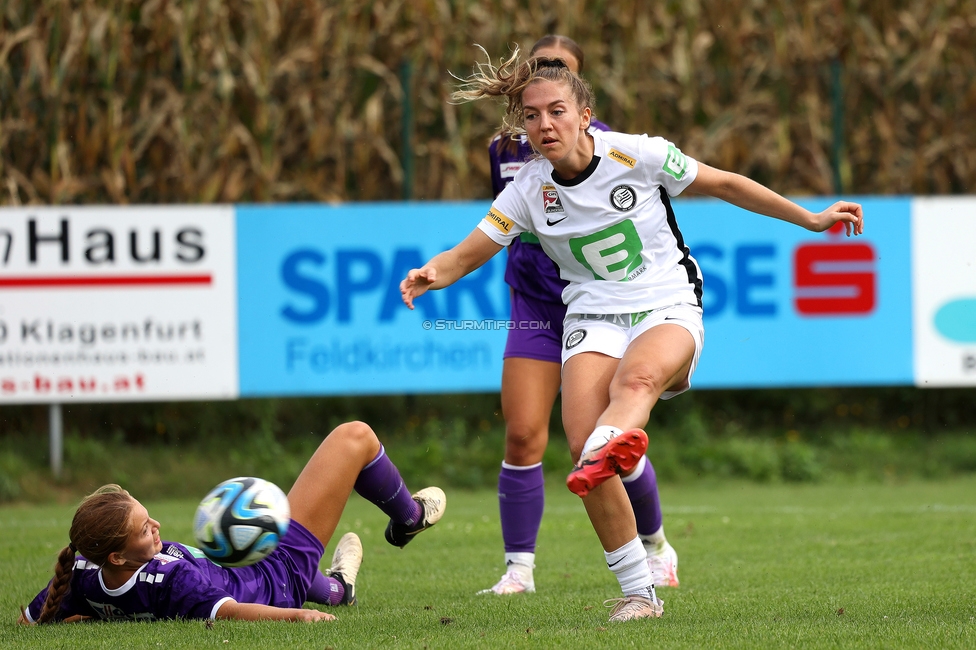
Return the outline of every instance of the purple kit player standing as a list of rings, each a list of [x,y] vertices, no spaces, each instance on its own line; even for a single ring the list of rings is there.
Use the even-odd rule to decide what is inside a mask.
[[[566,308],[560,295],[568,283],[560,278],[558,266],[548,257],[534,235],[525,232],[509,246],[505,280],[511,286],[512,322],[525,324],[510,330],[504,355],[502,387],[502,408],[506,423],[506,448],[498,483],[498,491],[506,570],[497,584],[478,593],[503,595],[535,591],[534,574],[535,547],[544,507],[544,479],[541,461],[547,444],[550,415],[560,386],[561,342]],[[677,555],[665,538],[655,471],[645,456],[633,473],[624,478],[655,585],[678,587]],[[525,135],[503,132],[495,136],[489,146],[493,196],[497,197],[518,171],[535,154]],[[545,35],[533,45],[529,56],[561,57],[576,74],[583,69],[584,53],[577,43],[564,35]],[[554,222],[564,215],[556,191],[547,206]],[[590,129],[609,132],[608,126],[593,118]]]
[[[301,607],[306,601],[330,606],[355,604],[355,583],[362,560],[362,545],[354,532],[341,537],[326,576],[319,572],[320,560],[353,488],[391,518],[385,534],[388,542],[402,548],[418,533],[440,521],[446,506],[445,494],[437,487],[428,487],[411,496],[372,428],[361,422],[341,424],[329,434],[312,456],[288,494],[292,520],[277,549],[265,559],[248,567],[226,568],[212,563],[190,547],[159,539],[159,523],[152,519],[144,506],[117,485],[104,486],[84,500],[76,511],[69,534],[70,544],[60,551],[53,579],[22,613],[19,623],[74,622],[87,619],[118,620],[148,620],[181,618],[310,621],[335,620],[333,614]]]

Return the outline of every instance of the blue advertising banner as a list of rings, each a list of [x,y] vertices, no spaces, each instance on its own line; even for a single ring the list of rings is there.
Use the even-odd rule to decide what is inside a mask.
[[[504,282],[505,253],[451,288],[423,295],[412,313],[401,304],[398,285],[406,272],[464,238],[487,212],[489,202],[459,202],[237,207],[240,368],[241,396],[363,394],[498,391],[508,315],[508,289]],[[683,198],[674,202],[678,223],[705,276],[705,348],[693,384],[698,388],[718,388],[913,384],[911,319],[910,199],[865,197],[866,235],[850,239],[837,232],[817,234],[716,201]],[[833,200],[822,197],[800,202],[814,211],[826,208]]]
[[[852,198],[864,205],[865,235],[847,238],[840,229],[819,234],[780,221],[752,214],[718,200],[675,200],[675,210],[682,233],[704,273],[705,346],[693,385],[701,388],[782,387],[845,385],[909,385],[913,382],[910,220],[910,200],[905,198]],[[831,205],[833,198],[797,201],[809,209],[819,211]]]
[[[440,203],[366,203],[337,206],[239,206],[237,210],[241,396],[410,393],[494,391],[499,389],[509,307],[507,286],[504,282],[504,255],[499,255],[474,273],[446,290],[430,292],[416,301],[416,311],[409,311],[400,300],[399,283],[407,271],[462,240],[487,212],[488,202]]]

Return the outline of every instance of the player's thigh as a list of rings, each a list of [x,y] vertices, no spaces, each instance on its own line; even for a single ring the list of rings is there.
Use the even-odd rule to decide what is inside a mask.
[[[597,352],[582,352],[567,359],[563,366],[562,387],[562,418],[573,461],[576,462],[586,440],[595,427],[598,419],[610,403],[609,386],[619,364],[619,359]]]
[[[349,422],[341,425],[332,431],[320,445],[296,480],[288,495],[292,518],[300,523],[326,546],[333,533],[360,472],[379,453],[380,443],[372,429],[362,422]]]
[[[517,465],[528,461],[524,458],[508,458],[510,451],[519,456],[532,456],[541,454],[546,447],[551,412],[560,387],[561,375],[559,363],[527,358],[509,357],[504,360],[503,367],[501,402],[506,425],[506,461]],[[530,463],[539,462],[541,458]]]
[[[628,346],[617,368],[608,392],[613,395],[620,391],[633,390],[649,391],[656,398],[671,387],[686,383],[696,355],[697,343],[687,329],[678,325],[663,323],[651,328],[637,336]]]

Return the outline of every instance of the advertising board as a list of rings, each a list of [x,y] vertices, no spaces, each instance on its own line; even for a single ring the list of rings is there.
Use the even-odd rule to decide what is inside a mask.
[[[234,207],[157,206],[153,207],[62,206],[5,208],[0,213],[0,403],[68,402],[81,401],[97,402],[234,398],[238,395],[235,241]]]
[[[243,396],[498,391],[502,359],[508,324],[508,289],[504,282],[504,251],[456,286],[423,295],[412,313],[401,304],[398,284],[407,271],[462,240],[488,211],[489,202],[454,203],[358,204],[335,206],[251,206],[238,208],[240,302],[241,392]],[[694,385],[701,388],[912,384],[909,205],[907,198],[863,198],[868,227],[864,236],[847,239],[839,231],[817,234],[713,200],[683,199],[674,202],[679,225],[704,274],[705,347]],[[800,201],[818,211],[831,204],[830,198]]]
[[[322,205],[188,207],[184,206],[4,208],[0,213],[0,399],[1,403],[205,399],[276,396],[498,391],[508,327],[509,305],[504,252],[452,287],[423,295],[412,312],[401,304],[398,284],[407,271],[462,240],[488,211],[488,201]],[[673,201],[679,226],[704,275],[705,348],[693,384],[698,388],[894,385],[946,386],[976,384],[976,276],[968,243],[976,240],[976,200],[864,197],[865,235],[849,239],[838,230],[817,234],[713,200],[683,198]],[[799,200],[813,211],[825,208],[831,198]]]
[[[865,234],[847,238],[840,227],[819,235],[788,223],[753,214],[720,201],[691,199],[675,202],[675,212],[686,241],[704,273],[705,346],[693,383],[700,388],[782,387],[870,385],[908,385],[912,383],[910,202],[907,198],[855,197],[864,207]],[[797,199],[800,204],[815,212],[830,206],[833,198]]]
[[[913,250],[914,342],[915,385],[922,387],[976,386],[976,198],[969,197],[914,198],[912,213]]]
[[[336,206],[238,206],[238,223],[241,390],[242,396],[498,391],[509,307],[503,253],[453,287],[421,296],[412,312],[401,303],[399,284],[407,271],[460,241],[486,213],[487,203],[365,203]]]

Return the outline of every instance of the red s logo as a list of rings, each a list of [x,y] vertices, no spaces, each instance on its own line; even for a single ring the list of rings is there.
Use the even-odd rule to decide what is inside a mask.
[[[864,243],[844,243],[835,240],[829,243],[805,244],[798,247],[794,254],[795,307],[800,314],[815,316],[829,316],[867,314],[874,310],[876,303],[876,276],[875,265],[876,255],[872,246]],[[828,232],[839,236],[843,231],[843,224],[837,224]]]

